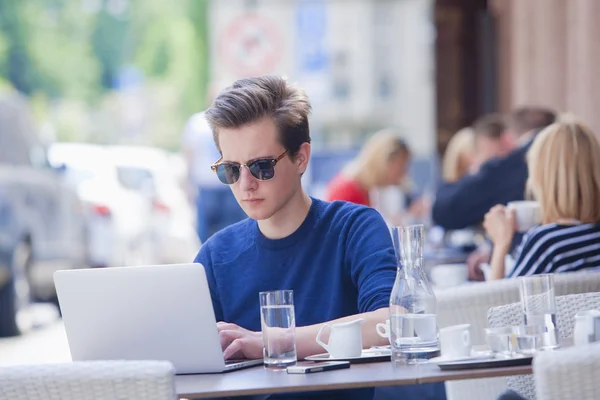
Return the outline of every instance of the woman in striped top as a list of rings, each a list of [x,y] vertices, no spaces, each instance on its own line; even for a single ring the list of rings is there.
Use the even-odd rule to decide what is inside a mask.
[[[569,118],[557,122],[543,130],[536,138],[527,155],[529,175],[528,187],[540,205],[542,216],[542,225],[532,228],[524,237],[518,252],[515,265],[510,277],[547,273],[575,271],[583,269],[600,267],[600,144],[597,138],[588,127],[581,123]],[[486,214],[484,224],[487,233],[494,244],[491,262],[491,279],[501,279],[505,277],[504,260],[508,252],[515,230],[515,213],[498,204]]]

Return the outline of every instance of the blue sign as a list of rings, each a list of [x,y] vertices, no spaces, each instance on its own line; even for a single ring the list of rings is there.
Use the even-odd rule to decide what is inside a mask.
[[[327,25],[327,10],[325,0],[302,0],[297,4],[296,15],[297,48],[298,60],[298,65],[301,72],[318,72],[326,69],[329,62],[329,57],[325,42]]]

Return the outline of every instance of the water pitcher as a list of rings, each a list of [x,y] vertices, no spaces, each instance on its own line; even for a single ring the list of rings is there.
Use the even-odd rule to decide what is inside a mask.
[[[438,332],[436,318],[436,299],[423,268],[424,225],[414,225],[403,227],[397,227],[391,228],[398,268],[396,278],[390,299],[390,343],[392,347],[392,361],[412,364],[426,361],[430,358],[439,355],[439,349]]]

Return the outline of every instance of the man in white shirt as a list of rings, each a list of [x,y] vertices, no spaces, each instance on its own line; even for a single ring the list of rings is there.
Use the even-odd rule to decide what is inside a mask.
[[[247,217],[235,199],[230,189],[222,184],[210,167],[215,162],[221,157],[214,141],[212,131],[205,117],[203,112],[192,115],[188,120],[184,129],[182,141],[182,150],[187,162],[189,182],[193,189],[197,211],[197,231],[199,238],[203,243],[216,232]]]

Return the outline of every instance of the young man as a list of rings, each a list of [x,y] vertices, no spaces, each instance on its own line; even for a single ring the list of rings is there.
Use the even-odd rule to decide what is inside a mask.
[[[206,114],[222,157],[212,167],[222,182],[229,185],[238,202],[249,218],[218,232],[203,245],[195,261],[203,264],[206,270],[225,358],[262,358],[263,352],[258,295],[260,291],[290,289],[294,290],[297,353],[299,359],[326,351],[315,342],[318,329],[326,322],[340,322],[363,318],[363,347],[390,344],[376,333],[375,324],[387,320],[389,299],[396,272],[396,263],[390,234],[381,216],[374,209],[345,202],[328,203],[308,196],[301,187],[301,176],[306,170],[311,151],[308,117],[311,108],[307,97],[301,89],[275,75],[239,80],[220,94]],[[362,390],[344,394],[344,398],[371,398],[373,390]]]

